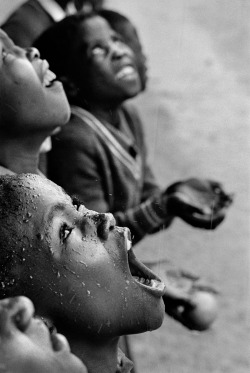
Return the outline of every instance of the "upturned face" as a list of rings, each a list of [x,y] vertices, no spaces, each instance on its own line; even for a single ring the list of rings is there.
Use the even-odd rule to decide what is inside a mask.
[[[128,229],[115,226],[115,220],[111,214],[101,214],[87,209],[73,200],[60,188],[46,179],[33,175],[23,177],[21,184],[20,197],[25,199],[25,209],[14,219],[20,230],[19,219],[25,217],[26,222],[23,226],[23,239],[18,244],[26,248],[22,252],[23,268],[19,268],[24,283],[25,295],[31,298],[40,314],[52,318],[59,325],[64,327],[64,333],[67,328],[76,332],[88,334],[97,337],[137,333],[158,328],[162,323],[164,315],[164,307],[162,299],[164,284],[148,269],[136,259],[131,248],[130,233]]]
[[[1,373],[25,373],[29,372],[36,373],[86,373],[87,371],[82,362],[77,357],[70,353],[70,349],[67,341],[64,336],[54,333],[50,335],[49,330],[41,320],[33,317],[34,311],[34,307],[32,303],[28,298],[21,296],[22,297],[8,298],[0,301],[0,369]]]
[[[103,17],[95,16],[81,22],[81,31],[76,52],[78,60],[78,69],[81,70],[81,60],[85,66],[79,74],[84,76],[84,86],[87,80],[88,99],[97,102],[108,104],[116,103],[120,104],[121,102],[138,94],[141,88],[140,78],[139,77],[134,55],[131,49],[123,42],[115,31],[111,29],[109,25]]]
[[[69,118],[69,106],[61,83],[56,80],[55,74],[51,72],[47,60],[41,60],[38,51],[33,48],[23,49],[13,44],[7,34],[0,30],[0,118],[1,122],[0,127],[2,130],[4,125],[7,127],[3,128],[8,131],[12,131],[16,134],[30,131],[43,130],[53,129],[66,123]]]

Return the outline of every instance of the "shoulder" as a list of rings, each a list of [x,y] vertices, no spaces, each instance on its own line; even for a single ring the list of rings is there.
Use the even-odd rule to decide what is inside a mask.
[[[53,148],[55,145],[61,147],[63,146],[67,148],[84,148],[87,152],[87,149],[92,149],[93,152],[98,139],[98,137],[96,133],[83,117],[80,117],[74,114],[72,114],[68,123],[62,127],[60,132],[53,138]]]

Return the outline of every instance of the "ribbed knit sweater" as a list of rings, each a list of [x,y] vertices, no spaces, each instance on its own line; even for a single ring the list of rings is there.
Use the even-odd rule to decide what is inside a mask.
[[[69,123],[64,126],[59,134],[53,138],[53,145],[48,157],[48,177],[56,183],[63,187],[69,194],[78,196],[87,208],[101,212],[110,212],[114,214],[118,225],[130,228],[134,244],[146,235],[154,232],[165,226],[169,225],[172,219],[167,213],[162,192],[157,184],[146,159],[146,149],[142,124],[135,107],[127,104],[121,107],[119,114],[119,124],[117,128],[106,122],[101,122],[90,113],[78,107],[72,107],[72,115]]]

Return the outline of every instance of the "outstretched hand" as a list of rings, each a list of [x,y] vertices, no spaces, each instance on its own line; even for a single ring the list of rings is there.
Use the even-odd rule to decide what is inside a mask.
[[[209,180],[204,180],[193,178],[175,183],[168,187],[165,193],[167,200],[167,206],[168,210],[171,215],[180,217],[182,219],[187,223],[195,227],[207,229],[214,229],[224,220],[227,209],[233,200],[232,195],[225,193],[221,185],[217,182]]]

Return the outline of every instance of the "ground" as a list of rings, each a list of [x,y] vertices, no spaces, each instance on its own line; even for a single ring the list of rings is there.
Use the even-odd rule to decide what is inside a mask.
[[[250,3],[246,0],[111,0],[106,0],[107,7],[123,12],[136,24],[149,60],[150,83],[147,91],[136,100],[144,121],[149,150],[149,160],[162,187],[178,180],[191,176],[204,177],[221,181],[226,190],[235,194],[234,202],[224,223],[215,231],[211,232],[194,229],[177,220],[169,230],[145,239],[137,248],[137,256],[145,260],[158,258],[161,269],[161,258],[168,258],[174,263],[202,275],[210,283],[219,288],[219,315],[212,329],[205,333],[192,333],[166,316],[162,327],[157,331],[131,337],[138,373],[248,373],[250,366],[250,197],[250,175],[249,170],[250,144]]]

